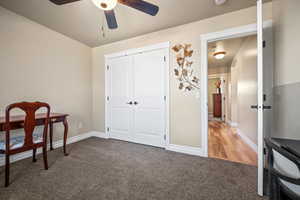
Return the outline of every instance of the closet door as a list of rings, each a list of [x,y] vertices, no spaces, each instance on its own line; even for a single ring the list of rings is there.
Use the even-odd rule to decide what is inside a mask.
[[[108,107],[107,114],[108,118],[106,123],[109,130],[110,137],[113,138],[122,140],[131,141],[132,136],[133,110],[133,104],[129,104],[132,102],[132,98],[133,72],[132,73],[133,65],[133,58],[129,56],[123,56],[125,57],[114,58],[109,60],[107,64],[108,64],[109,70],[107,71]]]
[[[157,51],[145,52],[134,56],[134,81],[133,85],[134,113],[134,123],[133,121],[134,129],[134,138],[135,142],[145,144],[161,147],[165,147],[165,142],[164,137],[166,128],[165,127],[165,100],[164,98],[166,93],[165,88],[166,85],[165,80],[166,61],[165,63],[166,50],[155,50]]]

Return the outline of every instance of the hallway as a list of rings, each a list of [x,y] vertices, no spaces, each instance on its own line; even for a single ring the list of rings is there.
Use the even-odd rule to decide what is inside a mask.
[[[236,132],[236,129],[231,127],[225,123],[220,121],[209,121],[209,136],[208,149],[209,157],[217,158],[246,164],[250,165],[257,166],[257,153],[250,148],[241,138]]]

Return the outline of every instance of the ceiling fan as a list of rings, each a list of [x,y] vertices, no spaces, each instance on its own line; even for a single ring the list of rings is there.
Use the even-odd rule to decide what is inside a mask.
[[[115,14],[114,9],[118,3],[131,7],[147,14],[154,16],[158,13],[159,9],[159,7],[143,0],[91,0],[95,5],[97,7],[103,10],[105,10],[104,11],[109,29],[114,29],[118,28],[118,26]],[[52,2],[57,5],[61,5],[70,3],[75,2],[81,0],[49,0]]]

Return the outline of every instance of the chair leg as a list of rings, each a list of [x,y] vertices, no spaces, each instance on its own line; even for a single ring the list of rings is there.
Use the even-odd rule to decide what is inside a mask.
[[[274,193],[273,195],[274,191],[273,188],[274,183],[273,182],[274,180],[271,173],[270,174],[270,170],[268,170],[268,181],[269,195],[269,200],[273,200],[274,198]]]
[[[277,189],[278,189],[277,193],[275,194],[277,195],[276,200],[282,200],[283,199],[283,195],[281,190],[281,186],[279,185]]]
[[[6,154],[5,157],[6,158],[5,161],[5,187],[8,187],[9,185],[9,177],[10,167],[10,163],[9,154]]]
[[[48,166],[47,155],[47,148],[45,147],[43,147],[43,154],[44,166],[45,170],[48,170]]]
[[[275,183],[274,186],[275,190],[274,188],[274,197],[275,195],[274,199],[277,200],[281,200],[281,188],[278,181],[279,181],[277,177],[274,182]]]
[[[38,149],[33,149],[33,159],[32,157],[33,160],[31,161],[36,162],[37,161],[36,156],[36,150]]]
[[[276,185],[275,181],[276,181],[271,173],[269,173],[269,196],[270,198],[268,199],[272,200],[276,200],[276,194],[275,194],[277,191]]]

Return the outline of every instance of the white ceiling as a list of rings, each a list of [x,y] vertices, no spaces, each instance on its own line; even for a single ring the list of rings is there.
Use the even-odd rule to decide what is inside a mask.
[[[159,13],[156,17],[149,16],[131,8],[119,4],[115,9],[117,20],[120,27],[116,30],[107,30],[107,26],[104,17],[103,12],[94,6],[90,0],[84,0],[66,5],[62,6],[58,6],[53,4],[47,0],[0,0],[0,5],[16,13],[26,17],[74,39],[93,47],[121,40],[156,31],[219,15],[256,5],[256,0],[230,0],[224,5],[220,6],[216,6],[213,0],[146,0],[161,7]],[[102,24],[105,24],[106,37],[102,38],[101,29]]]
[[[241,38],[236,38],[218,41],[209,43],[208,46],[208,67],[212,68],[215,67],[231,67],[232,62],[234,58],[238,52],[242,44],[247,37],[239,37]],[[216,51],[225,51],[226,53],[226,57],[225,55],[224,59],[219,60],[215,59],[213,55]]]

